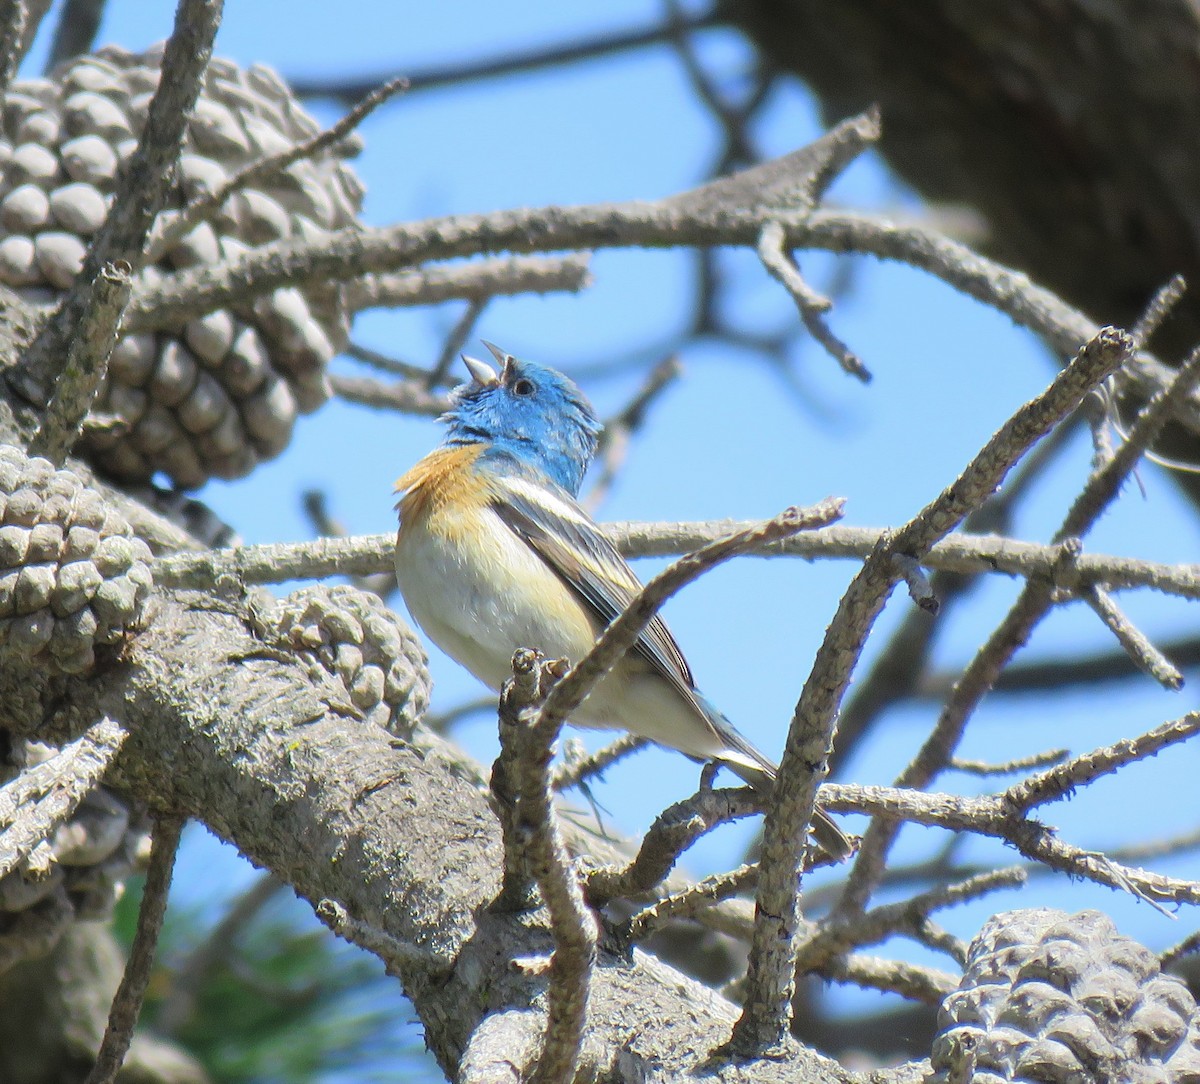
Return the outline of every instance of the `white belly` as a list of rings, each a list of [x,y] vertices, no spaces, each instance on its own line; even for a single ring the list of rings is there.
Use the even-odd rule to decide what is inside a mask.
[[[511,658],[519,648],[534,648],[550,658],[566,657],[573,665],[591,648],[600,627],[558,575],[488,508],[462,514],[441,510],[434,529],[402,529],[397,540],[396,567],[399,586],[411,615],[428,637],[440,648],[495,691],[512,675]],[[725,745],[696,707],[637,655],[630,655],[596,687],[570,720],[579,726],[624,729],[702,760],[725,752]]]
[[[463,515],[442,511],[436,529],[404,530],[397,539],[396,563],[399,586],[411,615],[435,644],[495,690],[511,675],[511,655],[520,648],[538,649],[548,657],[565,657],[575,662],[591,647],[597,630],[583,615],[575,596],[559,577],[489,509],[485,508]]]

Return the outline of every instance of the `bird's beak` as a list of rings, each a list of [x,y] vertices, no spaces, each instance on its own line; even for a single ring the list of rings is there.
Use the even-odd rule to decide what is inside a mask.
[[[461,359],[471,375],[473,382],[484,388],[497,385],[499,380],[494,370],[484,362],[464,354]]]
[[[486,340],[481,340],[501,368],[506,367],[510,359],[510,355],[494,344]]]
[[[487,348],[501,368],[499,376],[499,381],[504,384],[508,384],[512,367],[516,359],[510,354],[487,340],[481,340]]]

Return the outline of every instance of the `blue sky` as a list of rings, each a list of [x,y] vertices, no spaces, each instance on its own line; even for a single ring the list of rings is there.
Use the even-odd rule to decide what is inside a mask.
[[[847,377],[809,340],[795,349],[788,382],[746,351],[707,343],[683,351],[686,374],[657,403],[600,518],[653,520],[761,517],[832,494],[848,497],[847,523],[897,526],[940,491],[1007,416],[1048,382],[1052,369],[1040,344],[1004,318],[911,269],[855,258],[852,289],[831,314],[832,327],[866,360],[876,379],[867,387]],[[363,221],[377,225],[457,212],[664,196],[699,182],[722,145],[719,128],[696,103],[677,57],[660,47],[580,66],[399,98],[362,126],[366,147],[356,166],[368,189]],[[461,1],[453,4],[257,0],[228,4],[217,53],[303,78],[420,70],[653,21],[660,5],[626,0],[600,6]],[[671,602],[666,614],[705,692],[761,748],[776,755],[817,644],[854,569],[851,564],[743,560],[718,570]],[[244,481],[210,486],[201,494],[251,542],[309,538],[298,495],[311,486],[327,491],[332,510],[355,534],[393,530],[392,481],[441,438],[436,423],[334,403],[301,422],[291,449]],[[594,287],[578,296],[495,301],[478,331],[514,353],[574,371],[612,366],[671,339],[688,319],[691,283],[686,253],[604,252],[593,260]],[[1078,752],[1132,735],[1189,710],[1192,694],[1166,694],[1147,678],[1086,697],[1070,694],[988,702],[969,731],[962,754],[996,761],[1060,745]],[[1099,848],[1194,824],[1197,749],[1185,747],[1105,782],[1049,813],[1070,841]],[[1181,561],[1194,559],[1197,526],[1158,467],[1141,471],[1146,494],[1130,486],[1087,543],[1090,550]],[[1032,888],[938,917],[955,932],[968,936],[992,910],[1036,904],[1105,909],[1125,931],[1161,947],[1195,928],[1193,916],[1176,923],[1125,896],[1049,876]],[[612,770],[597,796],[617,826],[634,833],[696,784],[696,768],[678,755],[654,751]],[[358,342],[413,361],[431,364],[460,307],[367,314],[353,331]],[[930,711],[908,708],[892,711],[846,777],[864,783],[889,783],[928,732]],[[736,278],[730,310],[747,330],[774,330],[796,318],[790,301],[747,252],[722,256]],[[1081,438],[1060,457],[1017,519],[1020,538],[1046,540],[1087,471],[1089,448]],[[943,666],[966,662],[1018,588],[996,578],[950,615],[937,655]],[[814,107],[799,83],[775,91],[752,133],[763,152],[786,153],[821,131]],[[833,188],[832,202],[857,209],[917,214],[921,205],[867,155]],[[141,48],[169,32],[172,4],[110,0],[100,40]],[[1074,606],[1055,614],[1034,636],[1027,657],[1105,647],[1110,636],[1089,611]],[[200,900],[218,875],[229,888],[247,876],[193,832],[177,891]],[[721,86],[743,87],[751,51],[734,33],[710,30],[699,38],[700,55]],[[753,828],[741,825],[705,840],[687,859],[697,873],[736,865]],[[1192,616],[1180,602],[1131,595],[1123,603],[1151,634],[1179,633]],[[480,688],[447,658],[434,654],[435,706],[441,709],[479,694]],[[637,385],[627,373],[584,382],[603,415],[623,405]],[[492,720],[479,715],[454,735],[483,759],[493,755]],[[909,860],[941,845],[938,833],[910,828],[896,854]],[[818,286],[834,271],[831,257],[801,254],[804,270]],[[911,604],[897,596],[888,607],[867,658]],[[967,849],[982,861],[1013,862],[1016,854],[982,842]],[[1161,871],[1186,876],[1194,863],[1187,859],[1160,863]],[[850,1007],[875,997],[846,990],[835,995]],[[978,784],[953,775],[943,785],[971,790]],[[931,959],[911,946],[898,947],[913,959]]]

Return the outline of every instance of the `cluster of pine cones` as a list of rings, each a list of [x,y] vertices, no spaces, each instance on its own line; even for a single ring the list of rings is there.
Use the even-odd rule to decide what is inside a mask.
[[[121,336],[93,410],[106,424],[87,428],[76,452],[109,478],[128,485],[166,477],[176,489],[196,488],[212,478],[235,479],[285,450],[298,415],[318,408],[329,396],[327,365],[346,340],[351,316],[338,283],[284,289],[188,321],[174,329]],[[34,305],[51,306],[69,289],[112,203],[122,165],[135,150],[160,73],[161,47],[139,56],[109,46],[65,64],[46,78],[13,82],[4,98],[0,142],[0,282]],[[153,583],[151,550],[116,510],[74,473],[11,447],[0,447],[0,660],[48,667],[65,675],[85,674],[146,621]],[[171,271],[227,262],[261,245],[291,239],[314,240],[357,222],[363,188],[344,159],[358,148],[354,137],[235,191],[212,217],[175,238],[173,225],[188,202],[218,191],[245,167],[305,142],[320,131],[276,74],[260,65],[246,69],[218,57],[209,66],[166,208],[159,217],[143,279],[150,282]],[[421,642],[376,597],[347,587],[315,587],[273,604],[266,613],[277,639],[339,676],[364,720],[406,735],[428,704],[429,677]],[[38,922],[97,916],[110,906],[146,848],[145,819],[107,788],[99,787],[50,840],[51,861],[26,862],[0,881],[0,957]],[[0,770],[0,785],[55,751],[30,741],[10,750]]]

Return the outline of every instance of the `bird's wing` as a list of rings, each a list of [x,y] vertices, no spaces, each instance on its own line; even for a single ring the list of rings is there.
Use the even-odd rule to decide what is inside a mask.
[[[510,529],[523,539],[595,613],[603,626],[608,625],[627,608],[642,586],[636,575],[591,518],[564,489],[512,473],[497,479],[493,508]],[[681,651],[664,622],[656,615],[640,636],[633,650],[643,657],[690,701],[696,696],[691,672]]]

